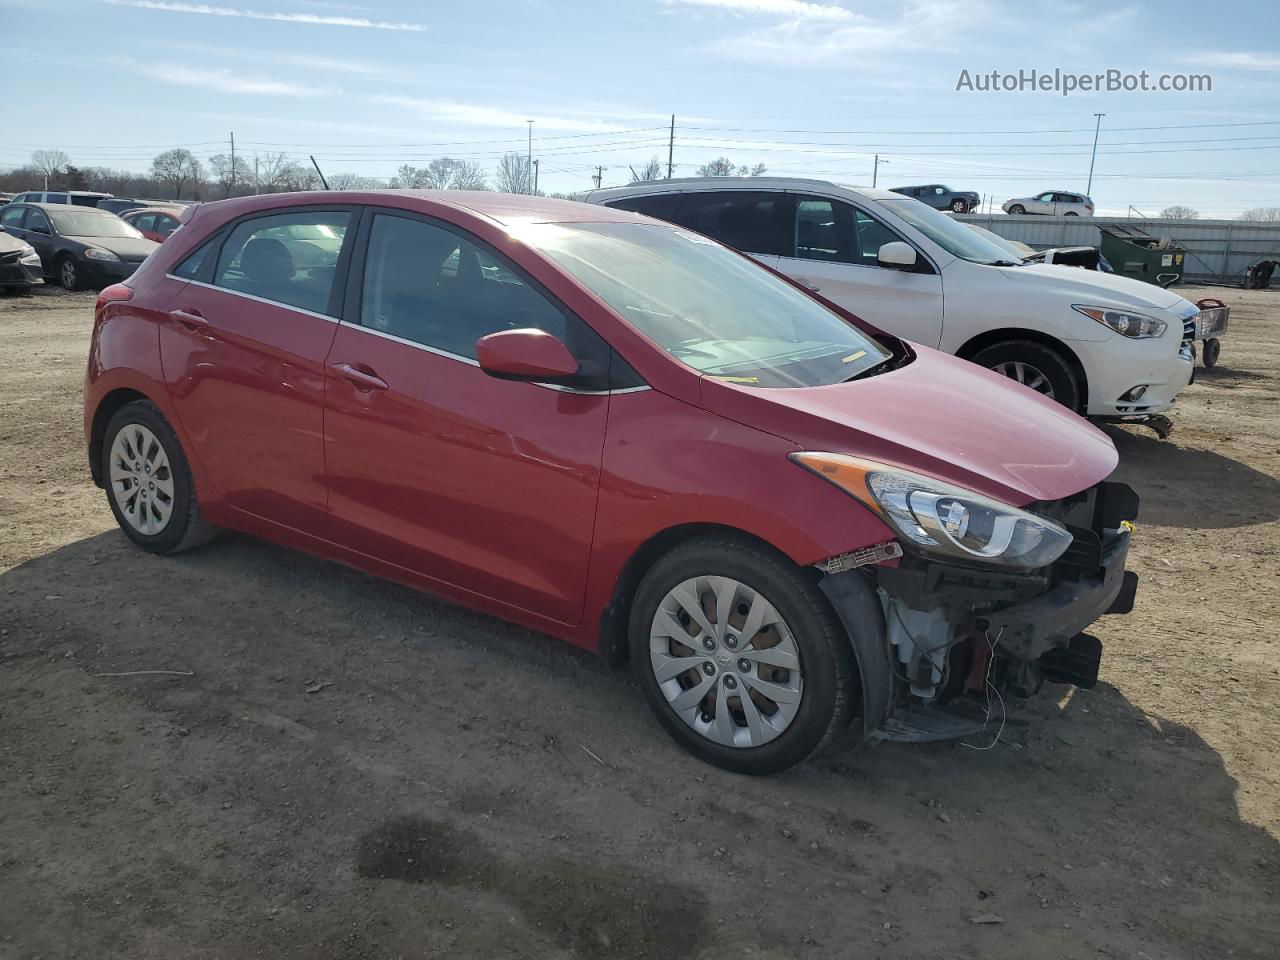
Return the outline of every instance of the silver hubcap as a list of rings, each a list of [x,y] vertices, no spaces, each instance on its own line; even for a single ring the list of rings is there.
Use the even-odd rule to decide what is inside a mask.
[[[1016,361],[1009,361],[990,367],[993,371],[1016,381],[1053,400],[1055,394],[1051,383],[1045,374],[1037,368],[1024,362]]]
[[[143,534],[156,535],[165,529],[172,514],[174,499],[174,487],[171,468],[167,455],[157,438],[148,428],[139,424],[128,424],[117,433],[110,451],[109,478],[111,493],[120,512],[134,529]]]
[[[798,648],[791,632],[775,608],[764,596],[734,579],[708,576],[686,580],[671,590],[660,603],[651,626],[650,658],[655,677],[668,704],[687,725],[708,739],[722,745],[742,748],[759,746],[779,736],[792,723],[801,703],[803,684]]]
[[[76,278],[75,266],[72,261],[67,260],[62,263],[61,278],[64,286],[69,288],[74,286]]]

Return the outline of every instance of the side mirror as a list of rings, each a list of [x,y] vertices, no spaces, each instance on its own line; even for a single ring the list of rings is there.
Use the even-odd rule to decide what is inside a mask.
[[[556,381],[579,373],[579,364],[562,341],[550,333],[532,328],[522,328],[497,332],[480,338],[476,344],[477,361],[484,372],[498,379],[521,381]]]
[[[901,241],[893,241],[884,244],[878,249],[877,259],[879,266],[895,269],[910,269],[916,266],[917,260],[916,250],[908,243]]]

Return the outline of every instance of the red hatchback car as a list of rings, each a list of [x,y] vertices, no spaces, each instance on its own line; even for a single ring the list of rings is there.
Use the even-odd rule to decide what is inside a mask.
[[[148,239],[162,244],[180,225],[181,207],[140,207],[122,212],[119,216],[138,230]]]
[[[746,257],[686,229],[607,207],[496,193],[335,192],[245,198],[192,207],[183,226],[127,283],[104,290],[97,306],[87,377],[85,423],[91,469],[123,531],[142,548],[166,554],[204,543],[218,527],[237,529],[337,559],[632,663],[645,695],[665,729],[696,756],[750,774],[778,771],[847,736],[923,741],[998,731],[1008,697],[1031,696],[1044,681],[1094,684],[1101,644],[1082,631],[1101,614],[1128,612],[1137,578],[1123,569],[1137,497],[1106,479],[1118,459],[1111,441],[1083,420],[1015,383],[960,360],[883,334]]]

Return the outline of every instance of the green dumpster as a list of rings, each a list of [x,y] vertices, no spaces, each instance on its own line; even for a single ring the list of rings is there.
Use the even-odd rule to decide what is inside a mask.
[[[1173,243],[1163,245],[1154,237],[1137,227],[1125,225],[1101,226],[1101,252],[1117,274],[1165,287],[1181,280],[1184,271],[1185,249]]]

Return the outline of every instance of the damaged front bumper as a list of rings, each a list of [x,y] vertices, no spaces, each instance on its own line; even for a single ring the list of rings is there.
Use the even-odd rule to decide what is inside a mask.
[[[896,567],[872,566],[825,575],[821,585],[844,622],[857,656],[863,686],[863,736],[882,739],[922,741],[964,737],[1002,721],[1006,700],[1032,696],[1046,680],[1090,688],[1096,683],[1102,643],[1084,631],[1102,615],[1128,613],[1132,609],[1138,577],[1125,567],[1130,540],[1130,520],[1137,512],[1137,496],[1125,485],[1103,483],[1062,511],[1083,525],[1069,526],[1076,538],[1071,548],[1054,567],[1026,574],[974,568],[906,556]]]

